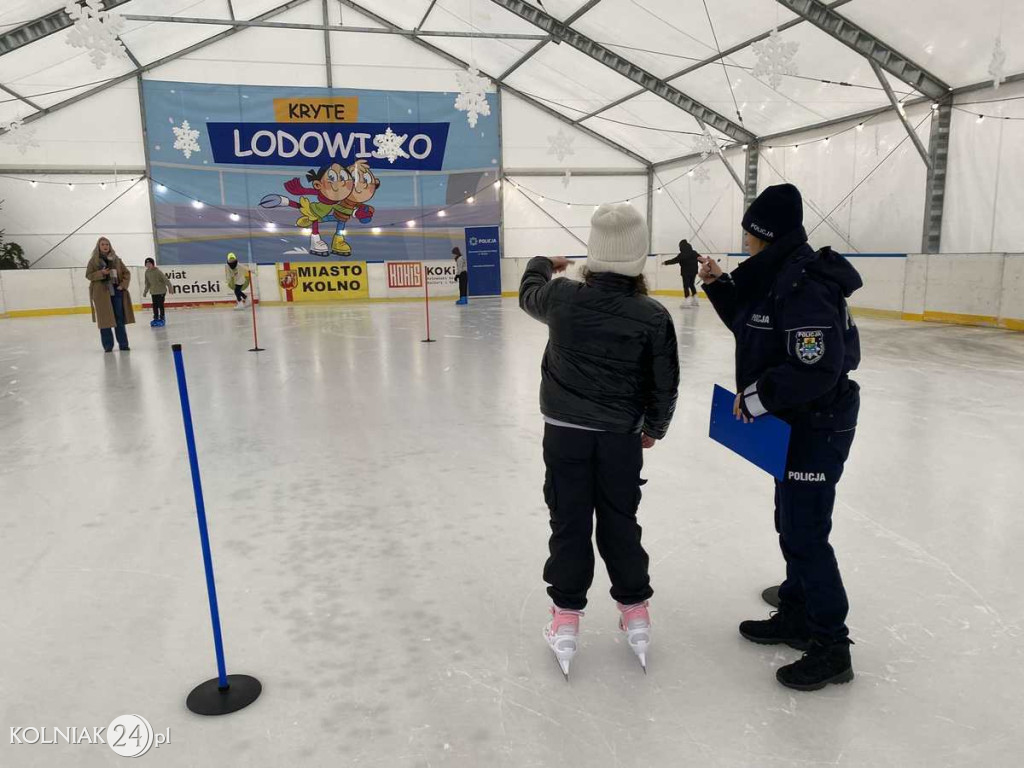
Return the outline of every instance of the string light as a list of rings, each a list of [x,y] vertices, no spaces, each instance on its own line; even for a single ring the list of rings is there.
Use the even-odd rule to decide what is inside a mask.
[[[982,123],[985,117],[985,115],[979,115],[976,122],[980,124],[981,123]]]
[[[443,210],[441,210],[437,212],[438,217],[442,217],[442,218],[446,216],[446,212]]]
[[[157,192],[162,193],[166,192],[167,191],[167,187],[165,185],[161,184],[157,184],[156,188]]]
[[[33,179],[30,183],[30,185],[34,188],[36,188],[38,186],[38,182],[34,180]]]
[[[268,231],[274,231],[278,228],[277,227],[276,223],[272,222],[267,222],[265,225],[265,230]]]
[[[862,132],[864,128],[864,123],[861,123],[857,125],[856,129],[858,132]]]
[[[371,231],[372,231],[372,233],[376,235],[381,233],[381,228],[379,227],[373,227]]]
[[[229,216],[231,220],[236,222],[240,220],[240,215],[236,213],[232,212]]]
[[[494,189],[500,189],[500,184],[501,186],[500,180],[496,180],[494,183]]]
[[[101,182],[99,186],[100,186],[100,188],[105,190],[107,185],[106,186],[106,182]]]
[[[657,190],[657,194],[663,194],[663,189],[662,187],[658,187]]]
[[[69,191],[73,191],[75,187],[76,186],[72,183],[68,183],[67,186]]]
[[[204,208],[204,203],[198,200],[192,200],[192,206],[197,209],[200,209]]]
[[[405,225],[409,228],[413,228],[416,224],[415,220],[408,220]]]
[[[541,203],[545,202],[545,198],[544,196],[540,196],[539,198],[539,202]]]

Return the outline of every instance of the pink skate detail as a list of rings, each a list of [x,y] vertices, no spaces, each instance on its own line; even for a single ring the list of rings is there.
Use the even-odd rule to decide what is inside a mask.
[[[551,606],[550,611],[552,616],[552,620],[548,630],[551,635],[568,634],[579,635],[579,618],[584,615],[582,611],[577,611],[559,608],[556,606]],[[568,632],[561,631],[568,628]]]
[[[619,626],[623,631],[640,629],[650,627],[651,622],[647,607],[649,602],[645,601],[641,603],[627,606],[619,603],[617,605],[621,613]]]

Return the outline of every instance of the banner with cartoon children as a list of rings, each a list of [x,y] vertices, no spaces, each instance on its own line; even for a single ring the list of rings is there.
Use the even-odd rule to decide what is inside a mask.
[[[243,261],[272,262],[323,260],[387,261],[449,259],[452,246],[462,246],[465,227],[498,225],[499,107],[495,94],[488,95],[492,112],[470,128],[465,113],[455,110],[455,94],[414,92],[208,84],[142,80],[159,262],[165,265],[219,263],[232,251]]]

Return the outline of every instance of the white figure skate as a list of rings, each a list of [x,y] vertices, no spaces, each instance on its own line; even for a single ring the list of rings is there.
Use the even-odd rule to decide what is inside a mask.
[[[618,628],[626,632],[628,644],[636,656],[646,675],[647,672],[647,655],[651,640],[651,622],[647,607],[648,603],[645,601],[641,603],[627,606],[621,604],[617,604],[621,614]]]
[[[326,242],[322,238],[319,234],[311,235],[309,250],[311,254],[321,256],[327,256],[330,252],[330,248]]]
[[[578,649],[579,620],[584,614],[580,611],[567,610],[552,606],[550,610],[553,618],[544,629],[544,635],[566,680],[568,682],[570,665]]]

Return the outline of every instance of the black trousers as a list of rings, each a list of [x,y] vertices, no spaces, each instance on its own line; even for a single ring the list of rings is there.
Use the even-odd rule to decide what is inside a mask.
[[[544,580],[550,585],[547,591],[555,605],[564,609],[581,610],[587,605],[587,593],[593,581],[595,561],[591,540],[596,512],[596,541],[611,581],[611,596],[621,604],[634,604],[647,600],[653,593],[648,575],[649,558],[641,543],[642,530],[636,517],[641,497],[641,471],[643,463],[641,436],[587,431],[546,424],[543,448],[546,471],[544,494],[550,513],[549,557],[544,568]]]
[[[165,319],[165,311],[164,307],[165,301],[165,294],[152,294],[152,303],[154,320],[161,320]]]
[[[462,272],[457,275],[459,288],[460,298],[466,297],[468,293],[468,272]]]
[[[234,287],[234,291],[237,301],[243,301],[246,299],[246,295],[243,291],[242,286],[236,285]]]
[[[793,427],[788,455],[786,480],[775,482],[775,523],[786,564],[786,578],[780,589],[780,599],[784,606],[805,612],[811,635],[825,643],[841,641],[849,635],[845,621],[850,607],[833,549],[829,542],[837,484],[841,478],[854,438],[855,430],[837,431],[800,429]]]
[[[696,272],[692,273],[683,273],[682,277],[685,297],[696,296],[697,292],[695,285],[695,281],[697,276]]]

